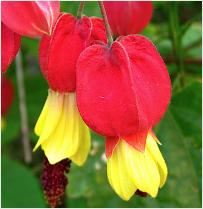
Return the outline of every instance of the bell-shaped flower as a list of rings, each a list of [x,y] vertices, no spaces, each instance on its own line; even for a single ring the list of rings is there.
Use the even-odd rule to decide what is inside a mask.
[[[1,12],[2,22],[9,28],[13,31],[19,34],[24,36],[33,37],[40,36],[46,34],[50,35],[53,26],[60,13],[60,2],[58,1],[5,1],[1,2]]]
[[[152,7],[152,2],[148,1],[104,1],[104,5],[108,18],[109,23],[111,27],[113,34],[117,36],[122,35],[126,35],[140,33],[148,24],[152,16],[153,6]]]
[[[20,35],[17,34],[12,31],[8,28],[1,22],[1,72],[6,72],[7,69],[14,59],[20,47],[21,39]]]
[[[80,54],[84,49],[97,40],[106,41],[105,30],[101,19],[84,17],[80,19],[77,19],[70,14],[63,13],[59,18],[56,23],[51,36],[43,36],[40,44],[39,55],[40,66],[44,76],[48,82],[50,88],[47,100],[42,111],[35,128],[35,133],[39,136],[39,140],[34,150],[41,145],[41,146],[44,151],[46,156],[51,164],[54,164],[66,158],[70,159],[78,165],[82,165],[85,161],[90,148],[90,134],[89,129],[83,121],[78,111],[75,98],[76,78],[76,63]]]
[[[159,187],[161,187],[165,181],[167,170],[161,155],[155,142],[150,131],[155,124],[159,121],[165,112],[170,100],[171,92],[171,84],[167,69],[163,61],[155,47],[148,39],[143,36],[137,35],[130,35],[125,37],[120,37],[109,46],[101,44],[94,45],[89,47],[82,52],[77,63],[77,83],[76,90],[78,109],[83,119],[90,128],[102,135],[106,137],[106,148],[108,175],[109,180],[113,188],[123,199],[128,200],[137,189],[143,192],[149,193],[152,197],[156,196]],[[154,177],[148,177],[150,168],[147,166],[151,166]],[[159,167],[163,167],[163,172]]]

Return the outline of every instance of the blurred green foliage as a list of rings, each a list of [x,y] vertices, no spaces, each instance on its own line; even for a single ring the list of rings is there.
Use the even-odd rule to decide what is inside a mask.
[[[154,2],[154,11],[152,20],[142,33],[153,41],[166,63],[170,74],[173,89],[171,102],[167,112],[159,124],[155,127],[155,131],[159,139],[163,144],[160,148],[166,160],[169,171],[168,180],[156,199],[148,197],[144,198],[135,196],[128,202],[121,200],[111,189],[106,176],[106,166],[104,158],[104,141],[101,137],[92,132],[92,149],[88,159],[83,167],[78,167],[72,164],[71,171],[68,175],[69,182],[64,203],[64,207],[201,207],[202,197],[201,141],[201,91],[202,87],[201,78],[202,47],[201,14],[201,2],[186,2]],[[43,154],[41,150],[33,154],[33,160],[32,164],[28,166],[24,164],[23,159],[21,140],[20,121],[20,116],[18,106],[18,95],[16,90],[13,104],[6,118],[6,127],[2,132],[2,207],[46,207],[46,201],[43,200],[43,192],[40,186],[40,173],[42,168]],[[23,67],[24,65],[26,99],[30,131],[31,142],[33,147],[37,139],[33,131],[34,126],[46,99],[48,87],[40,72],[38,62],[38,40],[34,40],[27,38],[23,38],[22,43]],[[70,12],[75,15],[80,2],[61,2],[61,10],[65,12]],[[86,2],[84,14],[89,15],[100,16],[99,10],[96,2]],[[10,66],[7,74],[13,81],[16,88],[15,63]]]

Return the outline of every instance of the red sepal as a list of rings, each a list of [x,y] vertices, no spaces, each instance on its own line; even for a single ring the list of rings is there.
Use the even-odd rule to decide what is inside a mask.
[[[100,20],[95,19],[91,20],[90,18],[84,17],[78,20],[70,14],[62,14],[57,21],[51,36],[43,36],[40,44],[39,55],[39,60],[41,69],[51,88],[56,91],[63,92],[68,92],[75,91],[76,81],[76,62],[81,52],[88,46],[92,43],[94,39],[98,38],[103,40],[105,32],[104,26],[101,27]]]
[[[104,23],[102,18],[92,17],[89,18],[92,24],[92,29],[89,45],[93,45],[94,44],[98,42],[96,41],[104,42],[102,43],[107,43],[107,39],[105,29]]]
[[[81,115],[90,128],[104,136],[117,136],[119,137],[143,133],[147,131],[160,120],[167,108],[170,98],[171,90],[170,79],[165,65],[154,45],[145,37],[138,35],[130,35],[119,39],[119,41],[115,41],[110,48],[100,45],[96,45],[89,47],[81,54],[77,64],[77,103]]]
[[[105,148],[106,157],[109,158],[112,154],[114,150],[115,149],[117,144],[118,144],[119,140],[119,138],[117,137],[106,137]]]
[[[135,134],[128,136],[123,137],[119,139],[118,137],[106,137],[106,144],[105,142],[106,148],[106,155],[108,159],[111,156],[119,141],[120,140],[125,140],[126,142],[137,150],[141,152],[144,152],[145,148],[146,142],[148,132],[147,130],[144,132]]]
[[[132,34],[139,33],[146,27],[150,20],[152,16],[153,8],[152,2],[142,1],[111,1],[104,1],[104,7],[105,7],[109,22],[110,25],[113,33],[118,36],[123,35],[127,35]]]
[[[51,30],[57,18],[60,13],[60,2],[58,1],[7,1],[3,1],[2,3],[1,1],[2,17],[2,22],[13,31],[21,35],[26,36],[32,37],[39,36],[46,34],[51,34]]]
[[[2,23],[1,24],[1,72],[5,72],[14,59],[20,47],[21,39],[20,35],[17,34],[12,31],[8,28]]]
[[[138,132],[132,135],[123,137],[123,138],[128,144],[132,146],[137,150],[141,152],[144,152],[145,148],[146,142],[148,131],[147,129],[145,132]]]

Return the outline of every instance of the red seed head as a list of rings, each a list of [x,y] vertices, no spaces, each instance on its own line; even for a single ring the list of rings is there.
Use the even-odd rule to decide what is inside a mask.
[[[70,166],[71,161],[67,159],[65,160],[63,160],[58,163],[53,165],[49,164],[47,157],[44,161],[44,165],[43,172],[41,178],[45,196],[49,204],[52,208],[56,207],[60,202],[61,199],[64,194],[66,187],[68,183],[68,180],[65,174],[69,172]]]
[[[104,5],[112,31],[116,36],[125,35],[139,33],[146,27],[150,20],[152,16],[153,7],[152,6],[152,2],[142,1],[111,1],[104,1]]]

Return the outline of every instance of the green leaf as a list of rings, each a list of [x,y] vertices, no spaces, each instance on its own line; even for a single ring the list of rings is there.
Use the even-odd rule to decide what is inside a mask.
[[[182,46],[184,47],[188,47],[192,44],[199,40],[200,38],[201,40],[202,32],[202,28],[200,23],[193,23],[187,31],[182,38]]]
[[[102,138],[96,135],[93,135],[93,141],[99,142],[98,149],[95,155],[90,155],[86,163],[83,167],[72,166],[71,171],[68,175],[69,177],[68,196],[73,206],[73,201],[80,201],[77,206],[80,207],[84,202],[85,207],[201,207],[201,121],[201,82],[194,82],[175,94],[173,96],[169,109],[167,113],[157,128],[156,132],[159,139],[163,144],[160,149],[167,164],[169,172],[165,186],[160,191],[156,199],[149,197],[144,198],[137,196],[132,197],[128,202],[122,200],[118,197],[110,186],[106,174],[106,164],[101,160],[101,156],[104,151],[104,143]],[[100,169],[96,169],[96,164],[100,165]],[[92,150],[95,149],[93,145]]]
[[[43,196],[42,190],[40,188],[38,180],[34,177],[31,171],[18,162],[16,162],[10,159],[3,155],[2,160],[2,194],[1,198],[2,202],[2,207],[11,207],[15,208],[21,207],[19,208],[26,207],[28,208],[33,207],[45,207],[45,202]]]
[[[159,138],[163,145],[162,147],[164,155],[168,165],[169,173],[168,180],[165,187],[166,187],[167,194],[165,194],[169,199],[177,203],[178,207],[201,207],[201,82],[195,82],[188,86],[173,96],[170,107],[166,115],[159,126],[157,134]]]

